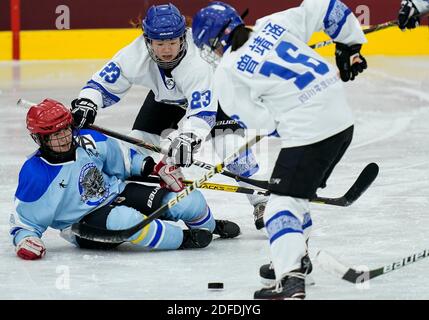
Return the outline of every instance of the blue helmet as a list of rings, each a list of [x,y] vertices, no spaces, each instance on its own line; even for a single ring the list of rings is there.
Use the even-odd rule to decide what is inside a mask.
[[[193,32],[193,40],[197,47],[202,50],[206,50],[210,49],[212,52],[221,47],[225,51],[231,44],[230,36],[233,30],[239,26],[244,24],[243,20],[238,12],[231,6],[225,3],[218,1],[210,3],[210,5],[200,10],[193,18],[192,30]]]
[[[169,3],[164,5],[154,5],[149,8],[145,17],[142,23],[142,27],[144,32],[144,36],[149,53],[151,57],[160,67],[168,69],[168,68],[172,68],[178,64],[185,54],[187,49],[186,34],[186,22],[185,18],[173,4]],[[175,39],[180,38],[181,42],[179,55],[172,61],[166,62],[157,57],[153,51],[151,44],[151,40],[166,40]]]

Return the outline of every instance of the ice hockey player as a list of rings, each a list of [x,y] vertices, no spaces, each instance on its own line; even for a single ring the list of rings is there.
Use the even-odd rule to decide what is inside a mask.
[[[192,40],[192,33],[186,26],[185,18],[173,4],[155,5],[149,8],[142,22],[143,34],[132,43],[117,53],[100,71],[96,72],[80,93],[78,98],[72,102],[72,112],[78,127],[83,127],[94,122],[98,110],[118,103],[133,85],[142,86],[150,90],[134,122],[132,136],[157,145],[161,144],[165,149],[169,149],[170,156],[181,166],[189,166],[193,161],[193,154],[199,149],[201,142],[211,135],[214,148],[221,160],[235,151],[235,148],[244,144],[245,140],[240,134],[243,130],[240,125],[225,115],[222,109],[218,108],[218,100],[212,88],[213,69],[200,56]],[[238,175],[249,177],[258,171],[259,167],[251,150],[227,166],[228,170]],[[267,199],[261,196],[249,196],[249,200],[254,207],[255,224],[259,228],[263,226],[262,215]],[[241,181],[240,186],[249,186]]]
[[[304,279],[310,268],[307,253],[307,242],[312,221],[310,215],[309,201],[320,187],[324,187],[333,169],[340,160],[351,142],[354,128],[352,114],[347,102],[342,82],[352,80],[368,66],[360,53],[361,47],[366,40],[359,23],[348,7],[339,0],[304,0],[300,6],[259,19],[252,31],[246,27],[236,10],[229,5],[221,2],[213,2],[194,15],[192,28],[194,42],[201,50],[202,56],[218,65],[214,77],[214,90],[226,114],[237,114],[248,128],[264,129],[270,132],[277,131],[282,141],[282,147],[275,164],[269,183],[271,194],[264,215],[265,226],[268,233],[276,285],[255,292],[254,299],[305,299]],[[338,70],[307,45],[312,33],[323,29],[336,43],[336,61]],[[268,269],[266,264],[261,269]]]
[[[47,99],[39,104],[31,107],[27,114],[27,128],[39,148],[24,164],[20,172],[18,186],[15,196],[16,212],[11,215],[11,233],[18,257],[29,260],[40,259],[45,255],[46,249],[41,237],[48,227],[61,230],[60,236],[81,248],[111,249],[119,244],[93,242],[76,236],[71,233],[71,224],[79,222],[110,230],[126,229],[139,223],[148,215],[175,196],[175,192],[183,189],[181,169],[161,162],[156,165],[153,159],[137,152],[93,130],[84,129],[77,131],[72,125],[73,120],[70,110],[55,100]],[[196,248],[206,247],[212,241],[212,232],[226,238],[231,238],[239,235],[239,227],[235,223],[224,220],[215,220],[201,193],[194,191],[162,216],[162,220],[155,220],[127,240],[137,246],[157,250]],[[151,173],[159,174],[165,187],[156,187],[124,182],[130,175],[147,175]],[[185,231],[180,227],[165,220],[177,221],[182,219],[190,229]]]
[[[420,21],[420,17],[412,17],[419,14],[422,12],[429,10],[429,0],[403,0],[401,3],[401,7],[398,16],[399,28],[402,30],[415,28],[419,25]]]

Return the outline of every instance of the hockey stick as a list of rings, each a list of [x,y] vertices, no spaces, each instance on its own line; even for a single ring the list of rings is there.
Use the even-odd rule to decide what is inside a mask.
[[[374,278],[399,269],[408,265],[419,261],[425,258],[429,257],[429,248],[422,251],[411,255],[400,260],[378,268],[364,271],[355,269],[348,267],[339,261],[330,254],[323,250],[319,251],[316,256],[316,258],[321,267],[326,271],[334,274],[342,279],[355,284],[364,282]]]
[[[363,33],[366,34],[372,33],[378,31],[398,25],[398,21],[397,20],[393,20],[381,24],[375,25],[367,29],[363,30]],[[331,39],[329,40],[323,41],[309,46],[311,47],[309,48],[316,49],[327,46],[335,42]],[[429,14],[429,11],[425,11],[415,16],[418,17],[422,17],[428,14]]]
[[[92,124],[87,127],[117,139],[121,140],[139,147],[142,147],[146,149],[154,152],[163,154],[167,154],[167,150],[164,150],[160,147],[132,137],[110,130],[106,128]],[[228,171],[224,171],[220,173],[229,177],[239,181],[244,181],[248,183],[257,187],[266,189],[268,185],[266,181],[256,180],[243,177],[234,174]],[[214,166],[197,160],[192,164],[208,170],[213,169]],[[22,99],[17,100],[17,105],[23,107],[28,108],[33,105],[35,105],[35,103]]]
[[[349,206],[359,198],[367,189],[370,186],[377,176],[379,171],[378,165],[374,163],[369,163],[363,170],[355,182],[347,192],[347,193],[338,198],[325,198],[317,196],[310,201],[314,202],[338,206]],[[167,153],[159,147],[141,140],[92,124],[89,127],[94,130],[98,131],[112,137],[149,150],[160,153]],[[268,181],[257,180],[239,176],[227,171],[223,171],[222,174],[238,181],[242,181],[259,188],[267,190],[268,188]],[[208,170],[213,170],[214,166],[197,160],[192,164]],[[35,104],[24,100],[20,99],[17,104],[23,106],[29,106]]]
[[[129,143],[134,145],[140,147],[162,154],[166,154],[167,152],[166,150],[162,150],[161,147],[151,144],[133,137],[128,136],[93,124],[88,126],[89,128],[95,130],[112,137]],[[234,179],[240,181],[246,182],[254,186],[264,189],[268,189],[268,182],[266,181],[252,179],[240,176],[232,173],[228,171],[223,171],[221,174]],[[195,160],[192,164],[207,170],[211,170],[214,166],[210,164],[201,161]]]
[[[141,222],[130,228],[122,230],[110,230],[98,228],[84,223],[74,223],[71,228],[72,232],[76,235],[82,238],[94,241],[114,243],[120,243],[128,240],[132,236],[154,220],[158,218],[167,210],[175,205],[206,181],[218,173],[222,172],[227,164],[235,159],[243,152],[262,139],[264,137],[259,135],[251,139],[236,152],[226,158],[220,163],[204,174],[202,178],[195,180],[192,184],[182,191],[174,198],[159,208]]]
[[[339,206],[348,206],[358,199],[362,193],[366,191],[378,175],[379,169],[378,165],[374,163],[369,163],[363,170],[353,185],[344,196],[337,198],[325,198],[317,196],[310,201],[322,204],[327,204]],[[153,145],[132,137],[125,135],[94,125],[90,125],[91,128],[110,136],[129,143],[157,152],[161,152],[163,153],[160,147]],[[236,175],[228,171],[224,171],[222,174],[238,181],[242,181],[259,188],[267,190],[268,188],[268,181],[258,180],[248,178]],[[214,166],[197,160],[192,164],[208,170],[212,170]]]
[[[342,196],[337,198],[329,198],[316,196],[309,201],[314,203],[346,207],[352,204],[365,192],[375,179],[377,177],[379,169],[375,163],[369,163],[362,171],[356,180],[346,193]],[[266,196],[270,195],[270,191],[266,190],[261,190],[230,185],[205,182],[198,188],[213,190],[254,195],[262,195]],[[160,177],[149,177],[145,178],[136,176],[138,177],[131,177],[130,181],[135,181],[155,183],[160,183]],[[193,181],[185,180],[184,183],[189,185],[193,183]]]

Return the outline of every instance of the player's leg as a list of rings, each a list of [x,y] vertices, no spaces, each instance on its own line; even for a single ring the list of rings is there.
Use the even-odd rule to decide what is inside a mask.
[[[146,249],[159,250],[168,250],[194,248],[203,248],[209,245],[212,239],[212,235],[209,231],[197,229],[195,230],[182,230],[182,228],[166,221],[156,219],[127,240],[135,245]],[[109,230],[120,230],[129,228],[141,222],[146,216],[134,209],[126,206],[115,206],[109,205],[94,211],[82,219],[81,222],[101,228],[105,228]],[[62,237],[81,248],[103,250],[116,248],[119,244],[104,243],[85,239],[72,235],[69,229],[61,232]]]
[[[164,217],[167,219],[175,221],[180,220],[184,221],[187,226],[191,229],[200,228],[209,230],[214,234],[218,235],[222,238],[236,238],[240,233],[240,228],[236,223],[226,220],[215,220],[213,216],[212,212],[203,195],[200,191],[195,190],[180,202],[168,210]],[[175,197],[176,193],[169,193],[163,198],[163,203],[166,203]]]
[[[269,189],[272,193],[264,215],[264,221],[269,236],[272,262],[274,267],[277,283],[276,287],[266,288],[255,292],[255,298],[265,299],[284,298],[305,298],[304,278],[308,271],[309,264],[306,260],[309,231],[312,224],[309,212],[309,200],[315,195],[318,188],[325,185],[327,179],[351,142],[353,131],[352,127],[340,133],[315,144],[306,146],[282,149],[279,155],[271,177],[271,181],[276,181],[276,184],[270,184]]]
[[[238,146],[243,146],[246,142],[244,134],[244,129],[236,122],[224,113],[220,107],[218,107],[217,124],[211,132],[212,142],[214,149],[219,158],[223,159],[234,152]],[[248,150],[242,154],[233,162],[226,167],[231,173],[246,177],[251,177],[260,170],[257,161],[252,151],[253,150]],[[255,225],[258,230],[264,227],[263,222],[263,214],[268,198],[260,195],[247,195],[249,202],[254,208],[254,219]],[[253,187],[245,182],[240,181],[236,182],[242,187]]]
[[[190,194],[164,213],[161,219],[166,220],[177,221],[182,220],[191,229],[205,229],[224,238],[233,238],[239,235],[240,229],[237,224],[226,220],[215,220],[211,211],[202,193],[196,190]],[[158,187],[152,187],[136,183],[128,183],[124,190],[117,199],[116,202],[133,208],[139,211],[147,214],[151,213],[161,206],[165,204],[172,199],[176,197],[177,194],[166,189]]]

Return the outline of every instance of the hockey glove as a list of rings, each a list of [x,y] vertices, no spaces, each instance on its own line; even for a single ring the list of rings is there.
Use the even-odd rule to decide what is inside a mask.
[[[167,164],[167,160],[165,156],[154,168],[153,174],[158,175],[162,180],[160,183],[161,187],[166,188],[174,192],[178,192],[182,191],[185,187],[183,183],[184,177],[182,172],[180,168],[174,165]]]
[[[363,70],[367,69],[367,64],[366,60],[360,53],[362,45],[361,44],[357,44],[349,46],[341,43],[336,43],[336,53],[335,51],[336,59],[336,63],[339,70],[342,81],[346,82],[350,80],[353,81],[358,74],[363,72]]]
[[[79,129],[87,127],[89,125],[94,123],[97,112],[97,106],[94,102],[89,99],[85,98],[80,98],[73,100],[71,104],[72,106],[71,110],[74,121],[75,127]]]
[[[403,0],[401,3],[401,8],[399,12],[398,19],[398,24],[400,29],[402,30],[409,29],[413,29],[417,27],[419,25],[420,21],[419,17],[414,17],[414,15],[418,15],[420,13],[419,12],[412,0]]]
[[[43,242],[40,238],[31,236],[23,239],[18,243],[15,249],[16,249],[16,254],[21,258],[27,260],[34,260],[42,258],[45,254],[46,250],[45,246]]]
[[[177,137],[173,140],[170,146],[168,154],[172,159],[176,165],[180,166],[189,167],[193,162],[193,153],[198,150],[201,144],[201,139],[197,138],[195,134],[187,132],[188,133],[182,133]]]

